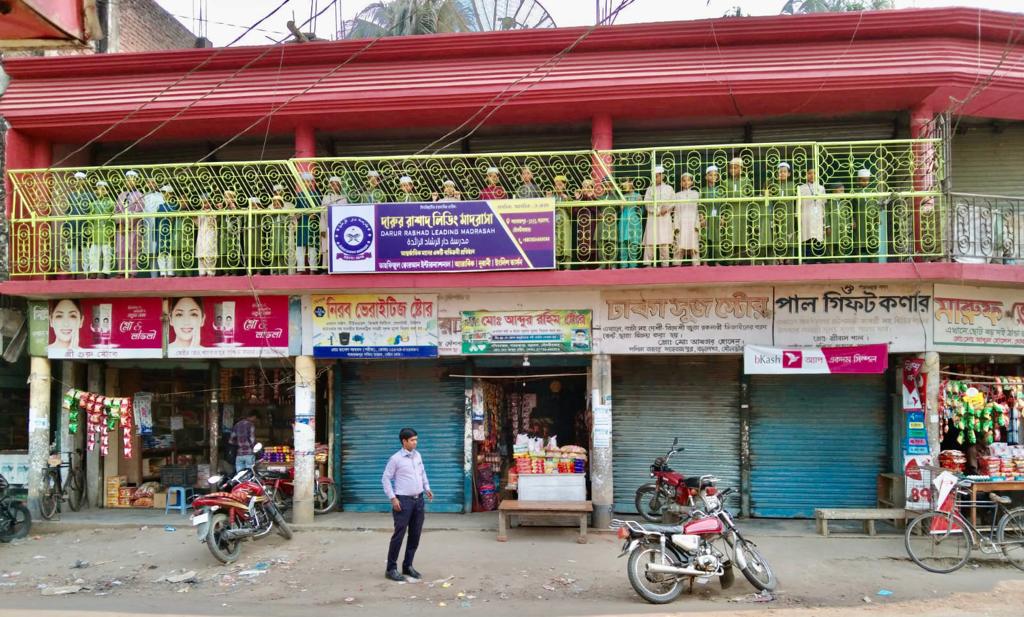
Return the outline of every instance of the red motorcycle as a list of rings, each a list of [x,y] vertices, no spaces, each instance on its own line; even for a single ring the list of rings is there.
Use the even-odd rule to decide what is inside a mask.
[[[210,551],[217,560],[225,564],[235,562],[240,555],[242,541],[265,536],[276,527],[277,533],[286,539],[291,539],[292,533],[281,512],[266,492],[263,479],[254,466],[239,471],[229,479],[216,475],[209,478],[209,484],[215,488],[215,492],[197,497],[193,502],[194,514],[191,519],[200,541],[207,544]],[[263,445],[256,443],[253,453],[260,453]]]
[[[627,572],[631,585],[638,594],[650,603],[663,604],[674,600],[683,592],[685,580],[703,582],[717,576],[723,589],[729,588],[735,581],[733,565],[738,566],[749,582],[758,590],[771,592],[777,587],[777,580],[772,570],[754,544],[740,534],[731,515],[724,507],[724,499],[734,492],[731,488],[718,493],[712,476],[699,477],[702,488],[698,493],[703,507],[692,510],[690,519],[682,525],[665,525],[643,524],[632,521],[612,521],[612,528],[618,528],[618,535],[624,542],[620,556],[629,555]]]
[[[687,478],[682,474],[671,469],[669,462],[674,455],[685,450],[678,445],[679,439],[675,437],[672,447],[665,456],[657,457],[650,468],[650,475],[656,481],[642,485],[635,491],[635,506],[638,512],[645,520],[656,523],[664,521],[666,514],[679,518],[685,518],[694,505],[694,499],[702,487],[700,478],[695,477]]]
[[[279,509],[284,512],[292,508],[294,489],[294,468],[290,467],[279,471],[270,466],[262,475],[268,489],[268,493]],[[313,500],[314,514],[322,514],[332,511],[337,503],[337,487],[331,478],[321,478],[318,468],[315,472],[315,478]]]

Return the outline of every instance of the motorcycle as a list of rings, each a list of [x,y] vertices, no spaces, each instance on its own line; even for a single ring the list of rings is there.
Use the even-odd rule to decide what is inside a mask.
[[[292,531],[285,521],[281,512],[267,493],[263,479],[254,465],[248,468],[240,470],[228,480],[218,474],[209,478],[209,484],[217,489],[213,493],[197,497],[192,503],[195,514],[191,518],[192,525],[196,527],[199,540],[207,545],[211,553],[219,561],[226,564],[236,561],[241,554],[241,542],[267,535],[276,528],[278,534],[286,539],[291,539]],[[253,450],[257,455],[262,449],[262,444],[257,443]]]
[[[286,470],[276,471],[269,467],[262,475],[267,485],[269,495],[282,513],[291,509],[294,490],[294,468],[290,467]],[[337,501],[337,491],[336,486],[331,478],[321,478],[318,468],[315,472],[313,500],[314,514],[322,514],[330,512],[335,508]]]
[[[679,439],[675,438],[672,446],[665,456],[658,456],[650,468],[650,475],[656,482],[644,484],[636,490],[634,501],[637,511],[645,520],[656,523],[664,522],[666,514],[682,519],[687,517],[694,504],[693,499],[701,488],[698,477],[687,478],[682,474],[672,469],[669,465],[671,458],[685,449],[678,445]]]
[[[7,495],[9,484],[2,474],[0,474],[0,542],[4,543],[27,536],[31,528],[31,512],[22,502],[15,500]]]
[[[704,508],[692,510],[690,519],[679,525],[661,525],[615,520],[611,526],[618,529],[618,537],[624,541],[620,557],[628,554],[627,575],[634,590],[647,601],[654,604],[665,604],[673,601],[682,593],[685,579],[704,583],[717,576],[723,589],[728,589],[735,581],[733,566],[738,567],[748,581],[760,591],[774,591],[778,583],[774,573],[755,545],[740,534],[731,515],[724,507],[724,499],[735,491],[729,488],[718,493],[710,476],[700,478],[703,488],[698,492]]]

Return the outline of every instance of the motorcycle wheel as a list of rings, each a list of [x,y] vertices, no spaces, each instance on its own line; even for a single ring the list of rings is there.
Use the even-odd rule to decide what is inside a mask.
[[[211,553],[220,562],[226,564],[236,561],[240,555],[241,551],[241,541],[236,540],[232,541],[222,539],[222,533],[230,528],[228,517],[225,513],[217,513],[212,515],[210,522],[206,543]]]
[[[274,507],[272,514],[273,520],[277,528],[277,533],[286,540],[289,540],[294,536],[292,531],[286,522],[280,510]]]
[[[635,494],[635,507],[644,520],[655,523],[659,523],[663,521],[664,517],[662,510],[663,505],[656,485],[649,484],[639,487]]]
[[[627,574],[631,585],[638,595],[648,602],[654,604],[666,604],[675,600],[683,592],[683,585],[679,577],[669,574],[656,574],[648,573],[646,569],[647,564],[671,565],[665,558],[658,546],[650,544],[641,544],[630,554],[627,565]]]
[[[7,506],[4,516],[9,519],[5,530],[0,538],[0,542],[6,543],[12,540],[24,538],[29,534],[31,527],[31,516],[30,511],[24,504],[18,503],[12,503]]]
[[[320,482],[316,487],[314,493],[314,514],[322,514],[330,512],[335,508],[337,499],[337,492],[336,487],[333,483],[325,482]]]
[[[734,548],[738,552],[742,551],[746,566],[742,570],[745,577],[757,590],[768,591],[773,591],[777,588],[778,582],[776,576],[768,563],[756,548],[743,540],[739,540]]]

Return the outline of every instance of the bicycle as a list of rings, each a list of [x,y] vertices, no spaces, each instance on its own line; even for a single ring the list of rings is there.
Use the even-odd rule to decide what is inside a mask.
[[[48,464],[43,471],[43,486],[39,503],[40,513],[45,520],[52,520],[60,510],[61,503],[67,501],[72,511],[79,511],[86,499],[86,488],[84,472],[80,465],[74,465],[72,455],[68,452],[68,462],[63,462],[61,453],[54,453],[49,457]],[[61,471],[65,467],[70,469],[66,482],[62,482]],[[83,450],[79,449],[75,451],[80,459]]]
[[[954,572],[964,566],[975,548],[986,554],[1001,554],[1015,567],[1024,571],[1024,508],[1009,509],[1011,498],[989,493],[989,500],[966,501],[961,498],[970,494],[968,490],[975,482],[964,478],[959,479],[951,473],[941,469],[940,475],[934,479],[929,490],[932,503],[931,510],[915,518],[907,527],[905,533],[905,545],[909,555],[914,562],[927,571],[944,574]],[[993,523],[985,535],[960,512],[965,507],[980,510],[991,510]],[[942,493],[942,482],[947,483],[947,494],[953,493],[936,506],[936,493]],[[950,481],[955,483],[951,489],[948,485]]]

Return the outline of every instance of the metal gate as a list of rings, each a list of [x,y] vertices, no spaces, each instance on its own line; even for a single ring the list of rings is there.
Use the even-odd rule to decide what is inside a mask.
[[[812,518],[815,508],[875,507],[877,475],[889,469],[889,429],[885,375],[827,375],[781,376],[756,375],[751,377],[751,511],[754,516],[788,518]]]
[[[381,477],[389,457],[401,447],[398,434],[402,427],[413,427],[418,433],[420,450],[435,498],[427,507],[430,512],[462,512],[464,492],[464,381],[447,376],[462,364],[430,361],[377,361],[379,362],[341,363],[343,378],[341,390],[341,500],[343,509],[349,511],[390,512],[390,505],[383,491]]]
[[[640,485],[650,481],[649,468],[656,456],[665,455],[675,436],[686,449],[672,459],[672,467],[687,475],[713,474],[720,478],[720,487],[740,487],[739,379],[741,359],[732,357],[686,357],[642,358],[613,357],[613,456],[614,504],[616,512],[635,513],[634,492]]]

